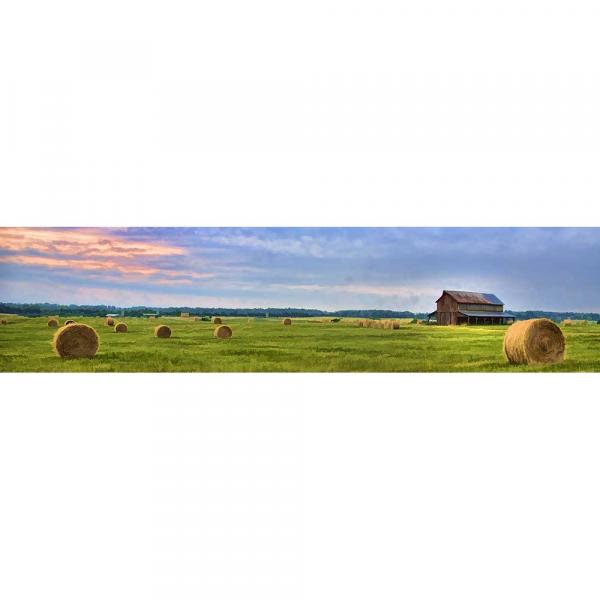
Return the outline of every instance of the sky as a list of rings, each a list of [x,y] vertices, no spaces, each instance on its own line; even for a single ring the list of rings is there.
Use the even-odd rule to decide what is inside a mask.
[[[432,312],[443,288],[495,293],[509,310],[600,311],[600,228],[4,228],[0,228],[0,301],[129,306],[252,307],[291,307],[329,310],[366,308]]]

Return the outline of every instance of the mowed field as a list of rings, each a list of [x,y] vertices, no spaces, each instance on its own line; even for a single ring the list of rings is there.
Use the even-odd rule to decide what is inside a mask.
[[[61,359],[52,352],[51,340],[56,330],[47,326],[47,318],[32,318],[4,315],[9,323],[0,326],[0,371],[7,372],[466,372],[555,372],[600,371],[600,325],[575,325],[563,327],[566,340],[566,360],[556,365],[514,366],[506,361],[501,347],[506,326],[456,327],[428,326],[401,322],[400,330],[357,328],[355,321],[349,319],[336,323],[314,319],[294,319],[292,326],[284,326],[279,319],[224,318],[223,322],[233,329],[233,337],[227,341],[213,338],[214,325],[210,322],[176,318],[145,319],[124,317],[129,329],[128,333],[116,333],[99,318],[68,317],[96,328],[100,338],[99,352],[93,359]],[[154,338],[153,330],[160,323],[172,328],[171,339]]]

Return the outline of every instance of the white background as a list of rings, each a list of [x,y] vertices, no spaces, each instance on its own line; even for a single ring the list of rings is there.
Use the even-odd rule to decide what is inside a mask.
[[[13,3],[3,6],[0,28],[0,195],[4,225],[599,225],[599,5],[591,2],[321,2],[197,2]],[[600,488],[596,471],[600,447],[596,376],[401,375],[2,376],[0,415],[0,597],[37,598],[211,598],[598,598]]]

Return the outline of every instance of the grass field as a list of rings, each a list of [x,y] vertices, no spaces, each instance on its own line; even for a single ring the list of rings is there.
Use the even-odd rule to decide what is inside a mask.
[[[399,330],[358,328],[351,320],[332,323],[311,319],[294,319],[292,326],[283,326],[280,320],[234,318],[222,320],[234,329],[231,340],[218,340],[212,337],[214,326],[208,322],[171,318],[158,319],[124,318],[130,332],[119,335],[104,324],[102,318],[73,318],[96,328],[100,338],[100,349],[93,359],[64,360],[53,354],[50,342],[56,330],[48,327],[46,318],[27,318],[4,314],[9,323],[0,327],[0,371],[7,372],[437,372],[600,371],[600,325],[573,325],[563,328],[567,343],[566,360],[556,365],[514,366],[507,363],[502,351],[502,341],[506,327],[448,327],[415,325],[403,322]],[[153,338],[153,328],[159,324],[169,324],[173,333],[170,339]]]

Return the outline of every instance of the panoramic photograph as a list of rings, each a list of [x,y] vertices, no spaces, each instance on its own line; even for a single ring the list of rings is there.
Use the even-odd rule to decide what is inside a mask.
[[[600,228],[184,228],[0,228],[0,372],[443,372],[600,371]]]

